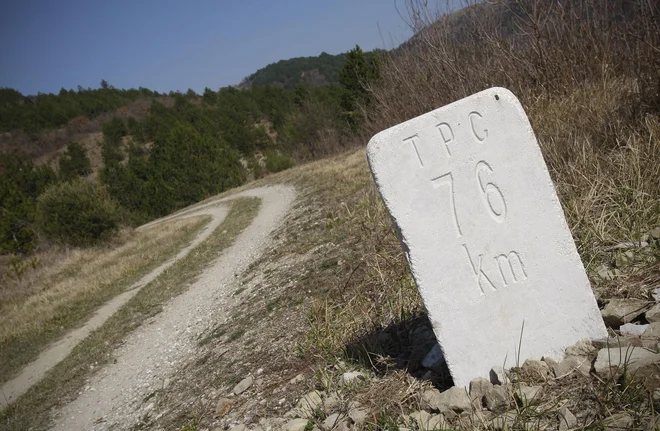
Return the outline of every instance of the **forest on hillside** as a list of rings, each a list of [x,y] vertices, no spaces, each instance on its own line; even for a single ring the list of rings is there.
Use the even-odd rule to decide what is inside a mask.
[[[247,77],[239,84],[239,88],[248,88],[255,86],[275,85],[290,89],[294,89],[296,85],[301,84],[313,87],[334,85],[339,83],[339,75],[346,59],[346,53],[333,55],[322,52],[319,56],[299,57],[280,61],[268,65]],[[386,52],[381,50],[376,50],[364,53],[367,61],[371,61],[372,57],[382,56]]]
[[[268,173],[283,170],[297,162],[326,156],[345,146],[360,120],[359,107],[366,98],[365,84],[377,76],[378,63],[375,57],[368,57],[357,47],[342,57],[343,63],[337,74],[337,84],[311,87],[300,82],[292,88],[270,84],[243,89],[228,87],[215,91],[207,87],[201,96],[191,90],[164,96],[148,90],[117,90],[103,81],[100,88],[26,97],[12,90],[2,90],[7,97],[3,105],[13,120],[6,120],[4,137],[48,137],[50,132],[42,129],[60,127],[61,132],[76,136],[72,129],[79,127],[82,118],[91,125],[100,118],[102,165],[94,180],[87,148],[75,141],[69,141],[55,166],[36,162],[23,151],[5,151],[0,160],[0,253],[26,255],[42,244],[53,242],[75,245],[90,245],[104,240],[122,225],[136,225],[171,212]],[[83,233],[73,238],[68,232]],[[88,126],[83,132],[96,130]]]

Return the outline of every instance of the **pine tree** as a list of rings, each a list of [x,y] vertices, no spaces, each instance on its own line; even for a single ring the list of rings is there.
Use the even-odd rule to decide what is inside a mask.
[[[357,44],[355,48],[347,53],[344,65],[339,73],[339,81],[344,89],[340,103],[344,116],[351,127],[355,127],[360,121],[360,116],[358,110],[358,104],[368,105],[369,101],[368,85],[379,77],[379,67],[377,57],[372,56],[369,60]]]
[[[80,143],[74,142],[70,142],[67,146],[66,151],[61,156],[59,162],[59,175],[62,180],[67,181],[77,177],[85,177],[91,173],[91,166],[90,161],[87,155],[87,151]]]

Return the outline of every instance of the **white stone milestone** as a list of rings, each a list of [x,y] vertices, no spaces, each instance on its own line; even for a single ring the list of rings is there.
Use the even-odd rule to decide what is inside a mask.
[[[528,358],[550,357],[561,360],[565,348],[581,340],[607,337],[605,327],[531,126],[519,100],[505,88],[491,88],[383,131],[372,138],[367,149],[369,164],[378,189],[397,227],[406,256],[456,386],[467,386],[473,378],[489,376],[489,370],[497,364],[509,368],[521,364]]]

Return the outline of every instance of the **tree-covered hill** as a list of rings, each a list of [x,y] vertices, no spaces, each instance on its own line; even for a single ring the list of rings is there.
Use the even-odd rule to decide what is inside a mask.
[[[289,89],[294,88],[299,82],[311,86],[323,86],[338,82],[338,74],[344,61],[345,54],[332,55],[322,52],[319,56],[305,57],[298,57],[280,61],[270,64],[250,75],[239,84],[239,89],[250,88],[253,86],[279,85]]]
[[[322,52],[319,56],[305,57],[298,57],[280,61],[265,66],[243,80],[238,87],[242,89],[249,88],[253,86],[278,85],[290,90],[300,83],[311,87],[326,86],[339,83],[339,73],[346,59],[346,53],[333,55]],[[380,51],[366,52],[367,59]]]
[[[63,226],[77,220],[68,209],[89,202],[95,208],[111,208],[117,223],[138,224],[163,215],[241,184],[248,179],[289,168],[295,161],[314,159],[334,153],[344,147],[360,123],[360,105],[366,106],[368,95],[362,86],[378,76],[378,62],[369,58],[357,47],[346,54],[336,79],[338,83],[320,86],[309,86],[300,82],[292,89],[279,85],[256,85],[243,90],[227,86],[216,91],[206,88],[201,96],[192,91],[160,95],[142,90],[118,90],[102,85],[100,89],[36,96],[34,101],[12,90],[5,91],[6,109],[17,121],[13,126],[18,128],[0,134],[0,254],[29,254],[38,246],[42,237],[60,242],[45,225],[46,220],[37,217],[40,202],[49,199],[67,212],[59,221]],[[81,185],[82,178],[101,187],[98,192]],[[32,118],[43,119],[34,123],[36,131],[21,121]],[[90,241],[100,238],[95,232],[96,227],[90,225]],[[128,98],[129,104],[117,107],[122,97]],[[47,198],[39,199],[51,189]]]
[[[49,128],[60,128],[76,117],[81,116],[92,118],[107,112],[113,111],[134,101],[140,97],[151,97],[158,96],[158,93],[144,88],[124,90],[112,87],[105,81],[101,81],[101,87],[97,89],[84,89],[79,87],[77,91],[62,88],[58,94],[48,94],[40,93],[35,96],[26,96],[11,88],[0,88],[0,131],[7,132],[19,130],[30,133]]]

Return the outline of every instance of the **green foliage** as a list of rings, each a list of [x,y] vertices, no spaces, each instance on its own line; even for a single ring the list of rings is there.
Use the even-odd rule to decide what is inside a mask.
[[[118,228],[121,217],[118,204],[110,196],[105,188],[99,184],[79,179],[73,181],[57,184],[50,187],[38,198],[37,203],[36,221],[39,228],[48,238],[66,244],[77,246],[87,246],[95,244],[111,235]]]
[[[111,195],[141,220],[164,215],[205,198],[241,184],[245,181],[245,173],[241,164],[239,152],[220,138],[223,134],[218,126],[217,111],[191,104],[182,99],[172,110],[157,103],[153,105],[149,116],[142,125],[147,139],[154,143],[150,151],[140,142],[130,143],[128,150],[128,161],[124,164],[111,160],[104,160],[105,166],[101,173],[101,180],[107,185]],[[253,142],[253,135],[247,135],[248,142]],[[248,131],[254,134],[256,129],[252,127]]]
[[[140,97],[150,97],[158,94],[144,88],[124,90],[118,90],[111,86],[105,81],[101,81],[102,88],[92,90],[79,87],[78,91],[62,89],[58,94],[39,94],[35,96],[25,96],[15,90],[7,88],[0,88],[0,131],[21,130],[27,132],[33,132],[48,128],[58,128],[67,124],[67,122],[80,115],[92,118],[104,113],[113,111]]]
[[[325,156],[337,150],[355,115],[356,106],[368,99],[364,84],[378,74],[370,53],[364,54],[358,48],[346,54],[293,59],[268,66],[251,76],[245,90],[229,87],[216,91],[206,88],[200,98],[194,91],[170,93],[170,102],[153,100],[146,118],[139,121],[134,112],[124,111],[122,116],[114,116],[102,125],[103,138],[102,147],[103,168],[99,178],[112,197],[121,204],[135,223],[163,215],[244,182],[246,173],[240,162],[241,157],[248,161],[248,169],[258,177],[267,171],[275,172],[292,167],[294,158],[300,160]],[[12,89],[0,89],[0,129],[38,130],[47,127],[58,127],[77,115],[96,116],[116,109],[138,97],[158,95],[146,89],[119,91],[103,79],[98,90],[63,90],[56,95],[51,94],[26,97]],[[28,253],[35,242],[34,224],[37,198],[44,185],[37,185],[40,175],[47,179],[44,184],[54,181],[54,174],[31,166],[18,167],[22,161],[10,169],[19,173],[4,175],[0,184],[3,217],[0,223],[0,252]],[[70,181],[90,173],[90,164],[85,149],[72,141],[60,158],[59,172],[61,180]],[[265,154],[265,169],[256,162],[256,152]],[[22,181],[27,172],[31,177]]]
[[[113,117],[110,121],[103,124],[102,129],[104,137],[102,145],[102,156],[105,166],[113,165],[123,161],[124,155],[121,150],[122,138],[127,135],[128,131],[127,126],[121,118],[117,117]]]
[[[278,138],[279,142],[286,151],[291,154],[296,154],[298,158],[303,159],[322,157],[332,152],[323,148],[323,135],[330,130],[342,130],[339,107],[335,99],[330,98],[326,99],[316,96],[304,102],[287,116],[285,123],[281,128]]]
[[[378,56],[372,56],[368,59],[357,44],[355,48],[347,53],[346,60],[340,72],[338,79],[344,90],[341,100],[341,107],[345,118],[349,125],[353,127],[357,126],[361,121],[361,117],[358,108],[359,104],[368,104],[370,97],[368,91],[368,85],[376,80],[379,75],[379,63]]]
[[[60,157],[59,162],[59,175],[61,179],[67,181],[79,176],[82,177],[89,175],[91,172],[91,166],[90,161],[87,155],[87,150],[80,144],[76,142],[70,142],[65,150]]]
[[[32,162],[16,154],[4,154],[0,159],[0,253],[26,254],[32,250],[35,244],[36,236],[33,226],[37,196],[50,184],[56,181],[56,176],[52,169],[46,165],[36,167]]]
[[[288,89],[293,89],[297,84],[302,83],[311,86],[326,86],[338,82],[338,75],[344,61],[345,54],[332,55],[322,52],[319,56],[311,57],[299,57],[286,60],[281,60],[276,63],[273,63],[259,70],[245,79],[245,82],[250,86],[278,85]]]
[[[275,150],[269,150],[264,153],[266,169],[271,172],[279,172],[291,168],[294,164],[293,160],[289,157]]]

